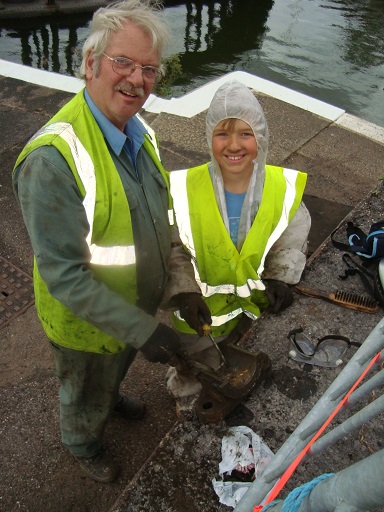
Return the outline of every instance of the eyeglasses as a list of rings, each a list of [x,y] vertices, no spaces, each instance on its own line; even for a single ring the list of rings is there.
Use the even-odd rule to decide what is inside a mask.
[[[160,69],[156,67],[152,66],[142,66],[136,63],[130,59],[123,57],[117,57],[113,58],[109,56],[104,53],[102,53],[106,58],[112,62],[112,69],[118,74],[122,76],[127,77],[131,76],[134,72],[136,68],[141,68],[143,80],[149,83],[153,83],[157,82],[161,79],[163,75]]]

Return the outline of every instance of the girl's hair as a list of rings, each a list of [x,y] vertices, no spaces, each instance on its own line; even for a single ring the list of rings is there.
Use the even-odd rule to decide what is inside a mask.
[[[90,33],[84,44],[82,51],[82,60],[80,71],[77,75],[80,78],[85,79],[86,63],[86,58],[90,50],[93,50],[94,62],[94,70],[96,77],[98,74],[100,56],[104,53],[107,48],[113,33],[122,29],[123,25],[127,22],[131,22],[151,36],[152,39],[153,49],[158,51],[160,58],[170,37],[169,28],[162,18],[161,13],[162,4],[157,0],[123,0],[125,1],[115,2],[97,10],[94,14],[90,26]]]
[[[223,128],[227,130],[233,130],[238,119],[236,118],[227,118],[220,122],[222,127]]]

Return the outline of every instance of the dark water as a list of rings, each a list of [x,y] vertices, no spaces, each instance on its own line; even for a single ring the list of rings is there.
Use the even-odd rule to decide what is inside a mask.
[[[185,2],[165,2],[165,14],[172,27],[173,41],[167,53],[179,55],[183,68],[183,77],[172,87],[171,96],[179,96],[223,74],[236,70],[243,70],[332,104],[371,122],[384,126],[384,0],[225,0],[220,2],[209,1]],[[88,25],[91,14],[50,20],[10,22],[0,21],[0,58],[73,76],[80,62],[75,51],[80,49],[88,33]]]

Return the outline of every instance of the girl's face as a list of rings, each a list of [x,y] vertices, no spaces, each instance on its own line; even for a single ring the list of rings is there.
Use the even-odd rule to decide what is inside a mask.
[[[252,174],[254,164],[253,163],[258,153],[256,140],[253,131],[249,125],[240,119],[226,119],[217,124],[213,132],[212,141],[212,154],[219,164],[223,177],[237,175],[243,178]]]

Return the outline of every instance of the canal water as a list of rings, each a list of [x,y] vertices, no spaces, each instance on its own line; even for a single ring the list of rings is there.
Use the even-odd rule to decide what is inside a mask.
[[[384,0],[224,0],[220,2],[199,0],[195,2],[164,1],[165,16],[171,24],[173,38],[167,54],[178,54],[184,74],[172,87],[170,96],[177,97],[225,73],[237,70],[243,70],[344,109],[349,113],[384,127]],[[90,14],[77,15],[56,19],[23,19],[16,21],[0,20],[0,59],[74,76],[79,64],[79,50],[88,33]]]

